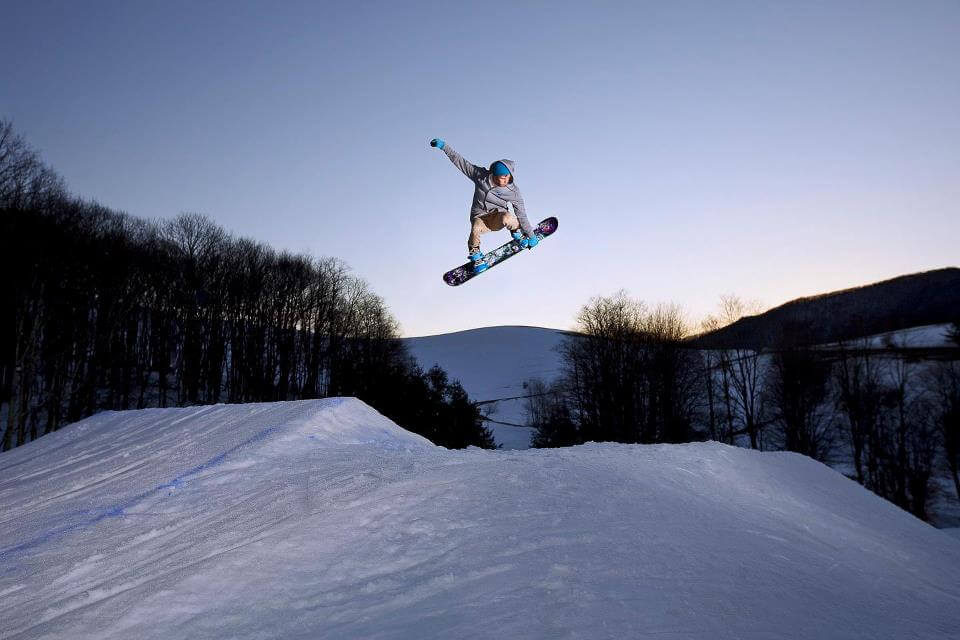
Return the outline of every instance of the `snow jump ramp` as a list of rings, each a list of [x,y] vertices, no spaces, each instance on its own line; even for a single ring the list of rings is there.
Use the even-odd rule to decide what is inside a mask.
[[[844,638],[948,638],[960,636],[960,544],[816,461],[788,453],[760,453],[713,443],[647,446],[593,444],[563,449],[515,451],[448,451],[402,429],[357,399],[326,400],[102,413],[0,456],[0,638],[659,638],[728,639]]]

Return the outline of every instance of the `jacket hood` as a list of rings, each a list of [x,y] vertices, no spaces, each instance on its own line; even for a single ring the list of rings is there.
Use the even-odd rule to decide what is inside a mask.
[[[509,183],[513,183],[514,181],[515,165],[514,161],[507,159],[500,159],[500,160],[492,162],[488,168],[488,172],[492,175],[492,170],[493,166],[496,162],[500,162],[504,164],[510,172],[510,178]]]

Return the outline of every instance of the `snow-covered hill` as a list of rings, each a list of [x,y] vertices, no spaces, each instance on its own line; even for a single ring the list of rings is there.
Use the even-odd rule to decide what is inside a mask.
[[[302,402],[104,413],[0,456],[0,637],[5,638],[529,638],[948,638],[960,629],[960,544],[816,462],[793,454],[755,452],[714,444],[643,446],[597,444],[565,449],[516,451],[447,451],[401,429],[356,399],[331,399]]]
[[[533,430],[509,425],[526,425],[525,401],[522,397],[528,393],[523,384],[535,377],[547,382],[555,379],[561,369],[561,357],[557,348],[570,333],[553,329],[533,327],[498,326],[403,340],[424,370],[438,363],[452,378],[460,380],[472,400],[484,402],[483,407],[492,411],[487,425],[494,433],[497,443],[508,450],[528,448]],[[941,348],[953,345],[947,336],[952,325],[930,325],[876,335],[862,340],[874,348],[882,349],[889,343],[912,348]],[[833,344],[822,347],[836,348]]]
[[[491,411],[487,425],[493,432],[496,442],[506,449],[528,448],[533,430],[509,425],[526,425],[525,401],[521,398],[529,393],[523,385],[534,377],[549,382],[557,376],[560,366],[560,355],[557,348],[568,333],[562,331],[536,327],[498,326],[424,337],[409,338],[404,340],[411,353],[425,370],[438,363],[453,379],[459,380],[473,401],[485,402],[484,408]]]
[[[874,349],[883,349],[891,345],[907,348],[941,348],[955,347],[954,343],[949,336],[954,327],[949,324],[932,325],[920,326],[897,331],[883,333],[848,342],[848,346],[864,346]],[[824,347],[837,347],[839,343],[832,343]]]

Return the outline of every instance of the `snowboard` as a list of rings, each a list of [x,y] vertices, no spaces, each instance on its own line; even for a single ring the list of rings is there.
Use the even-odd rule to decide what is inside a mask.
[[[472,262],[468,262],[452,269],[443,275],[443,279],[448,285],[457,286],[473,278],[489,271],[496,265],[525,250],[519,246],[519,242],[512,240],[485,255],[485,260],[490,268],[480,273],[474,273]],[[558,225],[557,217],[549,217],[538,224],[534,232],[541,241],[555,232]]]

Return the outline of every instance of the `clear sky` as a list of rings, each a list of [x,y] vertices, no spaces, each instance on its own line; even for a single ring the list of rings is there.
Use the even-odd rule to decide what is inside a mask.
[[[733,293],[771,306],[798,297],[960,262],[960,1],[699,2],[258,2],[5,0],[0,16],[0,110],[78,194],[141,217],[162,218],[200,211],[233,232],[284,249],[341,257],[383,297],[409,336],[504,324],[570,328],[589,297],[624,290],[645,301],[678,303],[694,321],[715,309],[720,294]],[[476,165],[511,157],[532,220],[557,215],[560,230],[541,246],[458,288],[443,285],[440,274],[465,259],[471,185],[428,140],[439,135]],[[485,237],[485,250],[508,239],[503,232]]]

